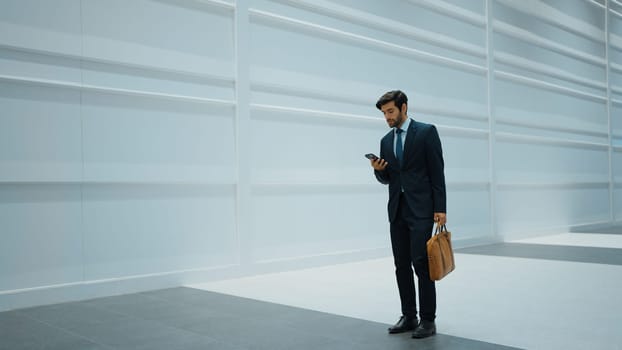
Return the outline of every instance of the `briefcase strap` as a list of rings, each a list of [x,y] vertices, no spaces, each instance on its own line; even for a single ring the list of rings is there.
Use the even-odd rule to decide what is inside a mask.
[[[446,232],[448,231],[445,224],[442,225],[436,224],[435,228],[434,235],[438,234],[442,232]]]

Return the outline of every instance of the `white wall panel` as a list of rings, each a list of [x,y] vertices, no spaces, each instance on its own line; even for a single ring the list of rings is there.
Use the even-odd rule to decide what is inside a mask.
[[[483,28],[472,28],[468,25],[470,31],[466,40],[457,39],[455,32],[449,35],[443,34],[432,28],[421,27],[421,22],[414,19],[407,21],[387,20],[383,15],[387,9],[367,2],[340,2],[319,0],[312,1],[308,0],[263,0],[254,2],[253,8],[265,13],[277,14],[289,18],[295,18],[331,30],[336,33],[352,35],[401,46],[474,64],[485,65],[484,34]],[[457,31],[461,31],[463,23],[459,21],[454,25]],[[411,7],[406,4],[405,8]]]
[[[254,84],[268,82],[275,85],[326,91],[326,93],[354,95],[370,98],[369,105],[373,107],[379,91],[389,90],[393,84],[385,82],[397,80],[403,81],[404,89],[412,92],[413,107],[420,106],[455,105],[460,111],[483,114],[486,109],[485,100],[486,82],[483,68],[427,55],[421,55],[406,48],[385,45],[377,42],[371,42],[328,32],[320,32],[306,26],[271,18],[267,20],[262,16],[252,28],[251,67],[251,78]],[[279,47],[288,47],[288,55],[282,55]],[[320,106],[307,106],[298,107],[320,109]],[[450,86],[442,82],[449,80],[454,81]],[[413,60],[420,61],[416,65],[412,64]],[[334,77],[339,77],[339,81],[335,81]]]
[[[59,56],[55,54],[46,54],[39,52],[35,53],[31,51],[2,47],[0,44],[0,79],[5,80],[10,80],[20,78],[31,81],[57,82],[64,82],[75,85],[81,83],[81,63],[79,58],[75,58]]]
[[[197,1],[155,1],[139,0],[130,2],[119,0],[106,1],[86,0],[82,2],[83,34],[83,55],[96,60],[111,61],[143,66],[157,67],[162,69],[207,74],[233,76],[233,32],[232,17],[228,10],[214,7]]]
[[[360,120],[344,121],[337,119],[326,120],[317,116],[301,115],[255,110],[253,114],[252,157],[252,181],[257,184],[268,183],[309,183],[348,184],[375,183],[369,163],[363,156],[367,153],[379,153],[379,140],[384,134],[381,120]]]
[[[81,145],[80,92],[73,89],[61,89],[32,84],[5,81],[0,83],[0,102],[2,106],[0,116],[0,181],[81,181]]]
[[[610,46],[609,55],[611,60],[610,67],[610,75],[609,77],[612,85],[619,89],[622,85],[622,53],[622,34],[615,37],[611,37],[617,39],[616,46]]]
[[[605,76],[605,64],[604,55],[600,49],[595,53],[589,52],[583,52],[572,47],[561,44],[554,40],[542,38],[539,33],[534,33],[524,28],[519,27],[499,21],[495,23],[494,47],[496,51],[524,58],[536,62],[559,68],[568,72],[572,72],[574,76],[586,79],[603,80]]]
[[[445,166],[445,175],[447,183],[487,183],[489,179],[488,134],[485,132],[442,127],[438,129],[440,138],[441,136]]]
[[[452,5],[458,8],[462,8],[471,12],[484,15],[485,9],[486,1],[484,0],[463,1],[461,0],[445,0],[444,2],[448,4]],[[428,1],[428,3],[432,4],[436,3],[433,1]],[[418,3],[414,1],[410,2]]]
[[[622,220],[622,188],[620,184],[617,184],[614,189],[614,218],[617,222],[618,221]]]
[[[84,176],[86,181],[175,182],[224,183],[233,183],[235,176],[234,170],[235,166],[232,110],[224,108],[219,109],[199,103],[187,103],[150,98],[110,94],[84,93],[83,99],[84,167]]]
[[[252,84],[254,89],[251,93],[251,105],[253,109],[252,114],[263,115],[254,111],[261,111],[265,115],[264,111],[274,111],[275,116],[291,113],[295,120],[297,115],[334,117],[338,119],[345,114],[345,118],[352,117],[371,117],[377,119],[380,129],[381,118],[373,114],[376,110],[374,105],[369,105],[368,100],[372,98],[372,92],[357,92],[356,84],[331,80],[294,74],[294,82],[308,81],[307,86],[300,87],[296,86],[286,86],[268,85],[261,83]],[[338,92],[324,91],[318,87],[325,85],[329,87],[339,83],[345,87]]]
[[[447,189],[447,208],[449,223],[449,229],[455,233],[454,237],[460,237],[459,240],[480,240],[491,235],[490,218],[491,214],[490,207],[490,194],[489,169],[490,165],[488,151],[489,143],[488,132],[475,129],[465,129],[453,127],[445,127],[441,126],[438,131],[442,141]]]
[[[496,89],[495,93],[496,99],[495,113],[501,121],[515,121],[528,122],[536,129],[541,125],[547,127],[575,130],[579,132],[602,133],[608,133],[606,106],[606,100],[599,100],[582,96],[575,96],[559,91],[555,91],[539,86],[530,86],[523,83],[496,79],[495,84]]]
[[[502,0],[497,0],[494,7],[495,53],[496,64],[494,109],[496,125],[494,160],[497,191],[496,201],[498,234],[505,239],[558,230],[569,226],[609,221],[609,140],[610,130],[607,103],[607,61],[605,53],[605,40],[604,9],[584,1],[570,1],[564,6],[551,1],[529,1],[523,4]]]
[[[605,53],[604,38],[604,9],[594,6],[583,0],[568,0],[563,3],[552,1],[539,1],[527,0],[522,3],[509,0],[496,0],[494,6],[495,20],[535,34],[541,39],[554,42],[559,45],[563,46],[597,57],[604,57]]]
[[[612,134],[614,141],[613,140],[614,145],[622,145],[622,118],[616,118],[615,116],[622,115],[622,103],[618,104],[612,103],[611,107],[612,123]]]
[[[612,168],[614,176],[613,180],[617,183],[622,183],[622,147],[618,146],[617,146],[613,149],[612,156]]]
[[[337,0],[331,3],[349,8],[353,11],[361,11],[370,15],[377,15],[389,22],[401,25],[411,25],[420,29],[430,31],[442,35],[446,35],[464,42],[470,42],[484,46],[485,39],[482,28],[486,22],[478,11],[483,11],[482,1],[470,1],[471,4],[465,4],[461,6],[453,5],[448,2],[412,0],[396,2],[391,3],[390,5],[373,1]],[[448,8],[459,9],[461,17],[448,16],[446,12],[439,11]],[[277,0],[275,1],[293,3],[294,1]],[[473,22],[464,19],[474,18]],[[452,32],[453,28],[457,32]]]
[[[180,186],[170,185],[89,185],[84,188],[84,231],[85,279],[93,280],[149,274],[168,273],[211,266],[220,266],[234,263],[237,259],[235,234],[234,205],[233,187],[216,187],[193,185]]]
[[[81,25],[80,0],[61,0],[52,2],[44,0],[3,0],[0,15],[0,40],[1,46],[43,51],[64,55],[77,56],[81,55]]]
[[[0,214],[6,233],[1,247],[0,290],[0,309],[36,304],[39,297],[50,302],[92,296],[94,284],[105,290],[140,290],[142,285],[167,286],[182,280],[186,275],[239,263],[235,216],[236,149],[235,136],[235,66],[233,20],[233,1],[137,1],[133,2],[84,0],[80,1],[5,1],[0,4],[0,131]]]
[[[95,88],[139,94],[139,93],[199,102],[224,101],[232,101],[234,97],[234,79],[227,77],[211,76],[181,72],[169,72],[156,69],[121,66],[115,64],[94,62],[87,62],[83,64],[82,79],[85,85]]]
[[[497,143],[496,163],[497,167],[497,178],[500,183],[557,183],[580,182],[608,182],[608,146],[596,146],[561,142],[557,142],[544,138],[522,138],[511,135],[503,135]]]
[[[548,232],[557,232],[565,230],[568,226],[605,222],[609,220],[609,195],[608,184],[573,184],[556,186],[552,184],[537,186],[512,185],[500,186],[497,197],[498,233],[503,239],[513,239],[541,235]]]
[[[253,193],[252,237],[254,250],[253,260],[260,262],[316,255],[331,254],[387,247],[389,240],[386,200],[388,196],[384,186],[364,185],[353,186],[335,185],[294,186],[255,186]]]
[[[473,242],[489,240],[493,233],[490,226],[491,214],[489,188],[487,184],[481,185],[454,185],[449,183],[447,187],[447,206],[448,228],[452,233],[452,238],[460,242]]]
[[[14,185],[0,184],[0,222],[2,222],[2,244],[0,244],[0,291],[23,289],[44,286],[50,286],[81,281],[83,276],[80,188],[74,185]]]

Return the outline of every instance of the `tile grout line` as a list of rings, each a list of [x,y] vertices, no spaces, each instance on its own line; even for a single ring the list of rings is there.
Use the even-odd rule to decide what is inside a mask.
[[[71,335],[80,339],[86,340],[96,345],[104,347],[108,349],[116,349],[109,345],[100,343],[94,340],[77,333],[71,331],[61,327],[56,326],[45,321],[37,319],[22,312],[16,309],[15,313],[20,316],[30,320],[47,326],[64,333]]]
[[[63,304],[84,304],[88,307],[113,314],[124,316],[136,320],[148,322],[152,322],[155,324],[171,329],[188,332],[200,336],[207,338],[207,339],[216,342],[220,342],[216,339],[205,335],[181,328],[175,327],[156,321],[117,311],[108,309],[107,308],[90,303],[93,300],[109,298],[111,297],[103,297],[94,299],[72,302]],[[103,346],[109,349],[116,349],[114,346],[103,344],[82,335],[61,327],[56,326],[47,322],[28,315],[20,310],[14,310],[14,312],[21,316],[61,331],[68,334],[84,339],[97,345]],[[156,298],[140,293],[126,294],[128,295],[136,295],[141,294],[141,296],[159,301],[164,301],[174,305],[176,304],[167,301],[163,299]],[[58,305],[57,303],[52,305]],[[125,296],[122,295],[118,297]]]
[[[88,306],[99,310],[109,312],[115,314],[120,315],[137,320],[147,322],[151,322],[160,326],[170,329],[187,332],[196,335],[203,337],[215,342],[219,342],[218,339],[206,335],[182,328],[177,327],[166,324],[157,320],[153,320],[122,312],[105,308],[105,307],[89,303],[89,301],[82,301],[79,303],[88,303]],[[122,297],[128,295],[139,295],[146,298],[153,299],[160,302],[164,301],[165,302],[172,305],[177,305],[177,303],[170,302],[164,299],[157,298],[141,293],[135,293],[133,294],[129,294],[117,296],[115,297]],[[92,299],[93,300],[109,298],[111,297],[104,297],[101,298]]]

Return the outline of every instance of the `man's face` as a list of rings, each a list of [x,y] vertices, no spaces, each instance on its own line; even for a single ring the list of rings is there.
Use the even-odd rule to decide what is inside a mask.
[[[400,126],[406,118],[405,115],[407,105],[403,103],[402,107],[403,111],[397,108],[394,101],[391,101],[381,106],[381,110],[383,113],[388,125],[392,128]]]

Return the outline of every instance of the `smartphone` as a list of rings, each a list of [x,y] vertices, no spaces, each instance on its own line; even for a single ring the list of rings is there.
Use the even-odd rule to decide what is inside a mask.
[[[375,154],[371,153],[367,153],[369,154],[365,154],[365,157],[371,160],[375,160],[379,158],[379,156],[378,158]]]

